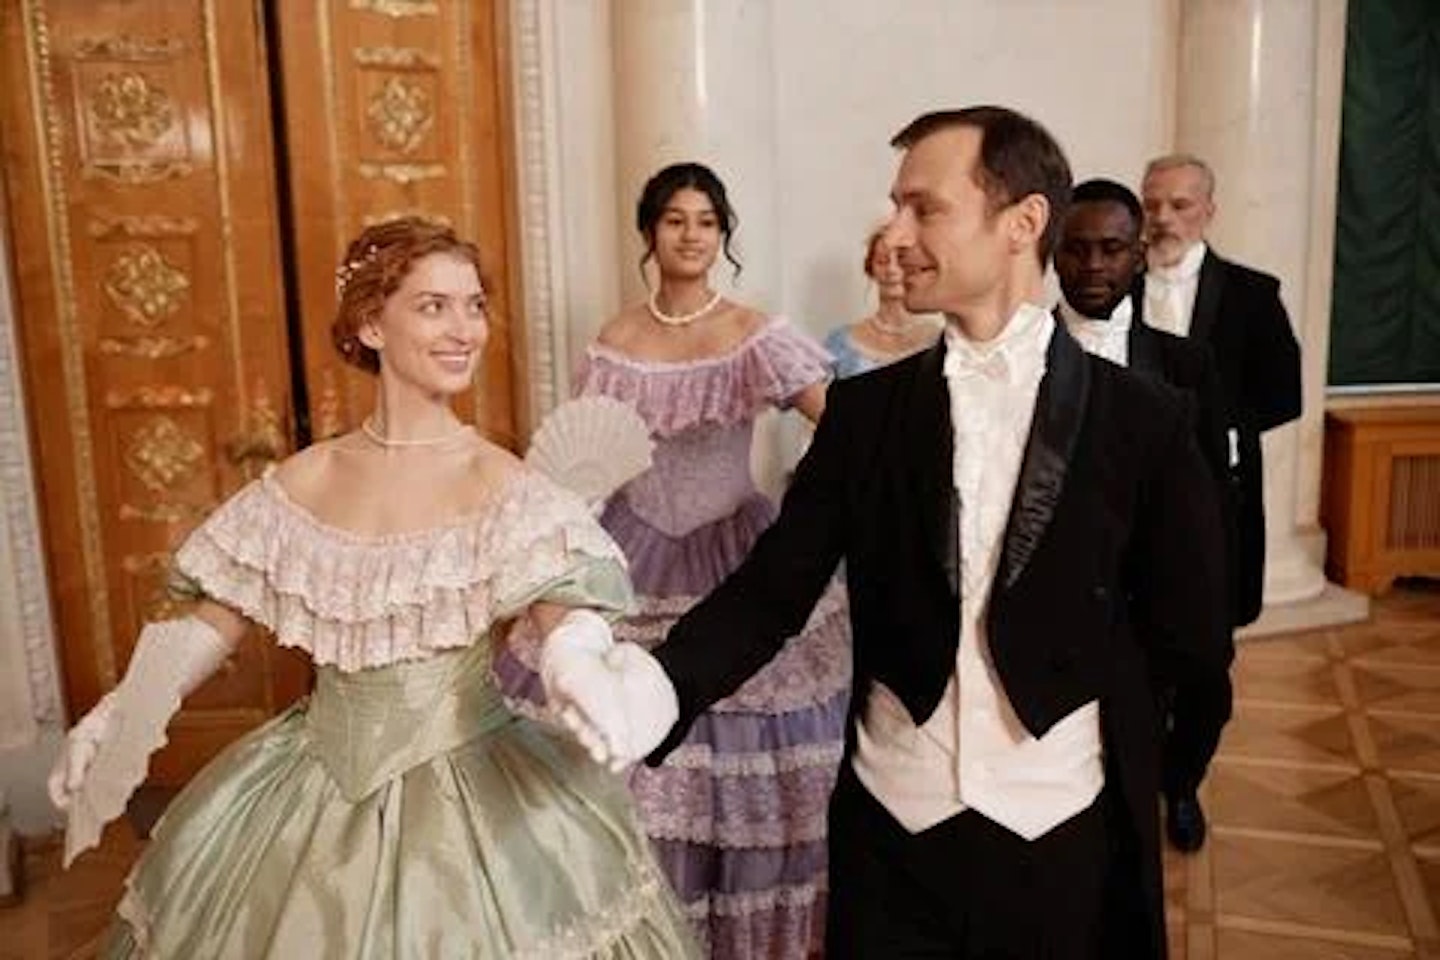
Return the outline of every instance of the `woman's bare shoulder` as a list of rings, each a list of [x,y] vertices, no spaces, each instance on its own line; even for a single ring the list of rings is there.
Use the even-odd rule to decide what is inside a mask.
[[[651,324],[643,304],[636,304],[625,308],[603,324],[596,337],[596,342],[603,346],[622,352],[630,352],[637,343],[643,340]]]
[[[747,339],[755,334],[762,328],[771,322],[771,317],[759,309],[749,305],[731,301],[728,305],[726,317],[733,333],[741,340]]]
[[[293,454],[275,466],[272,477],[288,493],[303,501],[310,499],[310,495],[323,492],[336,466],[336,460],[342,458],[341,451],[354,445],[354,434],[347,434],[341,436],[319,441]]]

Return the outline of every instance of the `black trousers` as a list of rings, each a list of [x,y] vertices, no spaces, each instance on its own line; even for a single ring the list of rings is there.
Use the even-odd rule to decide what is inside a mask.
[[[847,758],[842,767],[829,812],[829,892],[826,941],[826,960],[905,960],[971,958],[991,960],[1087,960],[1099,957],[1104,894],[1111,859],[1104,791],[1094,805],[1034,841],[1026,841],[974,811],[966,811],[917,835],[908,833],[858,781]]]
[[[1233,700],[1232,686],[1227,676],[1223,684],[1214,684],[1200,690],[1180,683],[1171,690],[1162,707],[1165,711],[1166,731],[1163,746],[1163,770],[1162,789],[1168,797],[1182,797],[1194,794],[1204,777],[1218,746],[1224,726],[1231,717]]]

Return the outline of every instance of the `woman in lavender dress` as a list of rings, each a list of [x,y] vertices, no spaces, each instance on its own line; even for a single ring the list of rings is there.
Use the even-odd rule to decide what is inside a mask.
[[[653,467],[612,496],[600,521],[627,555],[641,613],[617,625],[617,636],[655,646],[675,620],[735,568],[774,516],[775,506],[757,490],[748,471],[755,417],[767,407],[795,408],[814,421],[822,410],[829,357],[787,323],[721,297],[708,286],[709,271],[721,250],[735,264],[728,245],[736,219],[719,178],[700,164],[676,164],[650,179],[638,203],[637,224],[659,275],[647,302],[624,309],[605,325],[580,370],[577,393],[607,395],[632,405],[649,425],[656,444]],[[842,751],[850,675],[848,616],[842,590],[832,585],[805,628],[766,669],[696,722],[684,744],[658,768],[636,767],[631,784],[660,861],[714,958],[802,960],[822,951],[826,879],[825,828],[827,803]],[[523,680],[512,674],[507,681],[513,691]]]

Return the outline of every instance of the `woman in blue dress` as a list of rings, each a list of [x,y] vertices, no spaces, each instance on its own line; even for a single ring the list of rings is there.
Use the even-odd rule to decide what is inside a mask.
[[[863,266],[866,274],[875,284],[878,296],[877,309],[859,321],[833,330],[823,343],[833,357],[836,377],[849,377],[898,360],[935,344],[941,327],[933,318],[911,315],[904,306],[904,278],[897,257],[883,242],[883,229],[876,229],[869,237]]]

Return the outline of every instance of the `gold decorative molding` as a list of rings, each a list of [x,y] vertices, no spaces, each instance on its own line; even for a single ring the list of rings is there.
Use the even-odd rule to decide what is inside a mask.
[[[112,301],[133,323],[146,328],[153,328],[178,311],[191,284],[188,276],[180,269],[167,261],[156,248],[147,244],[136,244],[119,254],[106,272],[103,288]]]
[[[152,78],[135,71],[108,73],[87,99],[86,109],[94,130],[102,140],[126,152],[139,151],[152,147],[175,124],[176,112],[174,101],[167,91],[152,82]]]
[[[197,352],[209,346],[209,339],[201,334],[188,337],[144,336],[130,338],[112,337],[101,338],[97,345],[99,352],[106,355],[151,361],[171,358],[192,352]]]
[[[168,525],[178,525],[200,515],[204,512],[203,508],[194,505],[167,501],[147,507],[137,507],[130,504],[122,504],[119,510],[120,520],[138,521]]]
[[[343,92],[337,82],[338,67],[332,30],[332,15],[317,16],[321,66],[321,83],[326,114],[327,118],[349,117],[351,108],[345,97],[351,90],[349,83]],[[348,187],[343,182],[342,159],[345,155],[340,144],[340,123],[332,120],[322,124],[327,138],[329,183],[330,197],[334,205],[334,223],[341,224],[352,222]]]
[[[76,60],[103,60],[129,62],[151,62],[175,59],[187,50],[187,44],[182,40],[174,38],[164,38],[157,40],[148,40],[126,36],[97,38],[81,38],[75,45],[72,55]]]
[[[83,173],[88,178],[102,178],[128,185],[144,184],[158,182],[166,179],[187,177],[194,172],[193,165],[185,161],[163,160],[148,161],[142,160],[105,160],[87,160]]]
[[[154,492],[164,493],[193,476],[198,466],[204,461],[205,447],[171,418],[158,415],[136,430],[127,443],[123,455],[124,463],[141,483]]]
[[[441,69],[440,59],[434,53],[413,47],[357,47],[352,50],[353,59],[359,66],[385,68],[395,70],[424,70],[437,71]]]
[[[434,115],[429,92],[421,85],[392,75],[370,97],[366,112],[370,133],[383,146],[398,153],[411,154],[415,152],[433,127]]]
[[[168,552],[155,552],[146,554],[133,554],[122,557],[120,565],[123,572],[137,579],[149,576],[159,576],[159,581],[148,590],[147,594],[139,603],[141,610],[137,611],[142,619],[149,622],[170,619],[179,615],[189,604],[187,600],[174,596],[169,588],[169,573],[172,563],[172,554]]]
[[[113,389],[107,392],[105,399],[106,407],[110,409],[191,409],[207,407],[213,402],[214,392],[208,388],[191,389],[175,385],[145,386],[128,392]]]
[[[411,217],[419,218],[431,223],[447,227],[454,227],[453,221],[447,216],[415,208],[394,210],[376,214],[367,214],[362,216],[362,226],[366,228],[404,218]]]
[[[459,4],[456,9],[458,22],[452,33],[454,44],[455,88],[460,92],[461,108],[458,115],[452,112],[450,130],[459,134],[453,138],[458,149],[457,166],[461,171],[473,169],[473,138],[470,131],[464,128],[477,113],[477,92],[482,85],[475,82],[475,65],[472,44],[474,32],[472,22],[474,11],[470,4]],[[461,235],[476,236],[479,230],[479,222],[476,213],[476,196],[478,189],[478,177],[461,177],[459,184],[461,199]],[[455,116],[461,117],[462,128],[456,132]],[[481,377],[476,379],[476,389],[480,388]],[[477,398],[477,409],[482,409]]]
[[[338,386],[338,379],[333,368],[326,366],[320,373],[320,382],[316,397],[313,430],[314,439],[318,441],[338,436],[345,432],[345,426],[343,414],[343,403]]]
[[[89,95],[81,108],[88,119],[84,127],[101,145],[120,152],[122,156],[86,156],[82,173],[88,178],[105,178],[126,184],[141,184],[190,175],[195,168],[188,161],[171,157],[145,156],[144,151],[154,148],[177,123],[178,109],[171,95],[146,74],[133,70],[108,72]]]
[[[189,217],[172,217],[163,215],[119,216],[102,215],[95,216],[88,225],[88,232],[91,237],[98,239],[116,235],[132,238],[160,238],[192,235],[199,230],[199,221]]]
[[[205,49],[205,75],[214,144],[214,160],[222,242],[220,246],[223,269],[226,315],[229,333],[229,349],[234,389],[241,404],[245,404],[245,352],[242,348],[241,311],[235,243],[230,240],[235,232],[228,138],[229,124],[224,122],[226,102],[221,87],[218,27],[214,0],[205,0],[202,7]]]
[[[457,24],[451,32],[454,44],[455,87],[460,93],[461,107],[457,117],[463,118],[458,132],[453,118],[449,124],[457,149],[457,168],[465,172],[474,168],[473,151],[473,136],[468,128],[469,120],[477,114],[477,84],[474,77],[475,59],[472,47],[473,33],[472,20],[474,13],[470,4],[461,4],[456,7]],[[476,210],[476,198],[479,188],[479,181],[477,177],[461,176],[458,183],[460,197],[461,235],[478,236],[480,225]],[[477,422],[483,417],[488,404],[485,377],[475,377],[471,389],[473,408]]]
[[[159,622],[178,618],[183,615],[186,604],[178,601],[171,595],[168,589],[168,585],[163,584],[153,590],[145,601],[142,615],[146,622]]]
[[[121,567],[124,572],[130,575],[141,575],[149,573],[166,572],[170,567],[172,555],[168,552],[161,551],[144,554],[131,554],[124,556],[121,560]]]
[[[361,162],[358,166],[358,172],[367,179],[388,179],[403,186],[412,183],[426,180],[444,178],[448,172],[444,165],[438,164],[423,165]]]
[[[245,418],[245,430],[226,445],[226,453],[231,463],[239,467],[249,477],[256,475],[266,465],[280,460],[285,456],[287,445],[286,435],[281,426],[280,416],[271,403],[265,386],[262,382],[256,384],[253,403]]]
[[[396,19],[408,17],[427,16],[439,16],[439,4],[434,0],[350,0],[350,10],[371,12]]]
[[[29,39],[29,55],[26,59],[27,80],[35,112],[36,135],[45,152],[45,162],[40,168],[41,191],[47,211],[46,226],[52,277],[57,292],[61,360],[74,470],[77,517],[84,574],[83,595],[89,602],[90,648],[100,683],[105,688],[113,687],[119,678],[112,640],[114,633],[106,564],[100,531],[101,522],[85,371],[84,341],[78,315],[65,161],[66,127],[56,99],[49,23],[45,6],[37,0],[21,0],[21,13],[25,36]]]

